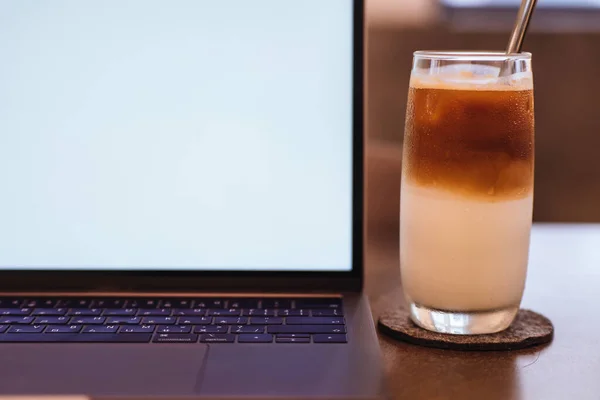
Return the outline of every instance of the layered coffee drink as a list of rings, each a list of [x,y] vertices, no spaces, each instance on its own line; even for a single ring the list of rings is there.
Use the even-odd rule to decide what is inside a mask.
[[[402,284],[415,321],[426,328],[449,333],[489,333],[507,328],[518,309],[523,293],[527,269],[533,201],[534,141],[534,110],[531,71],[502,79],[484,74],[475,74],[464,69],[452,69],[434,76],[413,71],[410,85],[406,124],[401,192],[400,235]]]

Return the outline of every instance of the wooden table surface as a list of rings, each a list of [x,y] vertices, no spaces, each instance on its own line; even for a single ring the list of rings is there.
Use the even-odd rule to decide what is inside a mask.
[[[515,352],[461,352],[424,348],[396,341],[380,334],[380,342],[394,399],[427,400],[456,399],[509,400],[513,399],[526,400],[571,400],[600,399],[600,273],[600,224],[542,224],[534,226],[526,288],[522,306],[542,313],[551,319],[555,327],[555,337],[552,343],[544,346]],[[403,303],[400,283],[397,236],[370,233],[367,243],[366,276],[366,288],[375,317],[388,308]]]

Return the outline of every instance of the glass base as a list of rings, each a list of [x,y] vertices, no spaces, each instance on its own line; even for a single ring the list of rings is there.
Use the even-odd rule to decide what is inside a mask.
[[[441,333],[462,335],[489,334],[499,332],[509,327],[518,311],[519,307],[514,307],[484,311],[463,312],[457,311],[447,311],[430,308],[410,302],[410,313],[412,321],[419,326],[425,329],[436,332]]]

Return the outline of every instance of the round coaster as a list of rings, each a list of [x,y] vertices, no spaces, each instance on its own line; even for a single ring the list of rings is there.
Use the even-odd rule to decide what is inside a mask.
[[[520,309],[510,327],[503,331],[493,334],[471,335],[458,335],[444,334],[432,332],[419,327],[410,320],[409,311],[405,309],[398,309],[384,314],[379,318],[378,325],[382,332],[396,339],[418,345],[453,350],[481,351],[516,350],[550,342],[553,337],[554,329],[550,320],[542,315],[530,310]]]

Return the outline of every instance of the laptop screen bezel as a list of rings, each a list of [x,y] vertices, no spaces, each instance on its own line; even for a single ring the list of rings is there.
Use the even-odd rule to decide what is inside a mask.
[[[353,79],[352,124],[353,128],[352,181],[352,265],[349,271],[211,271],[141,271],[123,270],[115,271],[103,270],[85,271],[63,270],[59,271],[31,270],[0,270],[0,292],[139,292],[252,291],[304,292],[355,291],[362,289],[363,277],[364,201],[364,65],[365,22],[364,0],[353,0]]]

